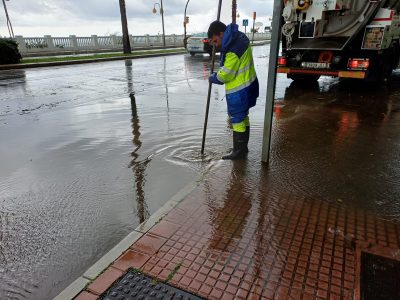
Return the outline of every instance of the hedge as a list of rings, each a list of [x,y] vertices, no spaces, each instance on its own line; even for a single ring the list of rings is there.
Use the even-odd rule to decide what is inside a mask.
[[[14,41],[10,39],[0,38],[0,64],[16,64],[20,62],[22,58],[22,57],[18,49],[18,44]]]

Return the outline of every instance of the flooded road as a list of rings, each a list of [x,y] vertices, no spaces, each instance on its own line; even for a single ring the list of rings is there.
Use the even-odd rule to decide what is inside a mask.
[[[218,161],[231,145],[223,87],[213,88],[205,158],[201,157],[200,152],[210,61],[208,56],[175,55],[167,57],[90,64],[64,67],[0,72],[0,298],[15,299],[47,299],[56,295],[178,191],[201,174],[222,166],[229,169],[232,163]],[[313,85],[299,86],[282,76],[278,77],[272,149],[271,166],[268,172],[260,164],[269,46],[254,47],[255,63],[260,82],[260,96],[257,107],[251,111],[252,130],[249,159],[246,169],[254,180],[261,176],[271,184],[271,195],[289,190],[303,197],[313,197],[366,209],[390,219],[398,219],[400,215],[399,188],[400,159],[399,145],[400,73],[394,74],[391,87],[380,87],[326,78]],[[130,93],[135,93],[135,102],[131,104]]]

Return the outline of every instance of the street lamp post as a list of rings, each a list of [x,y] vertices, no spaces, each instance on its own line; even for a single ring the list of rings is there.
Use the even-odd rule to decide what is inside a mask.
[[[8,0],[2,0],[3,4],[6,17],[7,21],[7,25],[10,37],[10,38],[14,38],[14,34],[11,22],[8,14],[7,7],[5,1],[10,1]]]
[[[158,2],[154,4],[153,10],[153,14],[156,14],[157,12],[156,5],[158,5],[160,9],[160,13],[162,18],[162,22],[163,38],[163,46],[166,47],[165,36],[164,19],[164,17],[163,2],[164,1],[160,0],[160,3],[158,3]]]
[[[187,43],[186,36],[187,32],[186,28],[187,22],[186,23],[187,19],[186,20],[187,15],[186,14],[188,5],[190,1],[191,0],[187,0],[187,1],[184,12],[184,46],[186,49]]]

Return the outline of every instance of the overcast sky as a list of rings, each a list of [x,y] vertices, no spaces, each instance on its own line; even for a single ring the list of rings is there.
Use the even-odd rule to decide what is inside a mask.
[[[80,36],[117,34],[121,33],[120,13],[118,0],[11,0],[6,2],[8,10],[15,34],[30,37],[47,35],[58,36],[67,36],[73,34]],[[152,14],[153,4],[161,0],[126,0],[129,31],[131,35],[155,34],[162,33],[161,16]],[[190,21],[187,27],[188,33],[194,33],[206,31],[210,22],[216,18],[217,12],[218,0],[190,0],[187,11]],[[183,18],[185,5],[188,0],[163,0],[166,34],[183,34]],[[272,15],[273,0],[237,0],[240,17],[238,23],[242,24],[242,19],[251,19],[253,10],[257,12],[257,20],[265,25],[269,24],[268,18]],[[231,0],[223,0],[222,22],[229,22],[231,13]],[[4,11],[0,5],[0,36],[8,36]]]

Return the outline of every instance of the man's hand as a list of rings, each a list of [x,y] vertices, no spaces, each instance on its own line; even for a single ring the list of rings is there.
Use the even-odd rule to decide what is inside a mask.
[[[223,85],[224,83],[218,80],[217,75],[217,73],[213,73],[209,78],[209,82],[212,83],[220,85]]]

